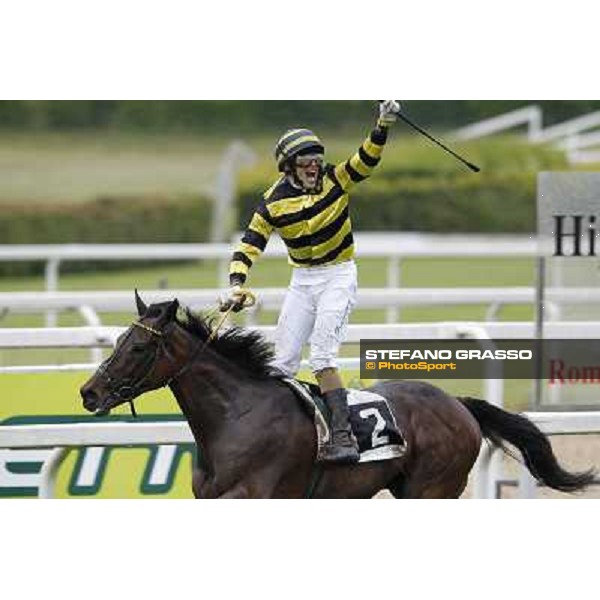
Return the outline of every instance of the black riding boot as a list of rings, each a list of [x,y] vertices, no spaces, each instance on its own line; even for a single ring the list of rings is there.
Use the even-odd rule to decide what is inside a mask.
[[[336,389],[323,394],[324,399],[331,411],[331,438],[328,444],[323,447],[320,457],[322,461],[341,463],[353,463],[359,461],[359,454],[357,442],[351,430],[349,422],[349,411],[347,403],[347,391],[344,389]]]

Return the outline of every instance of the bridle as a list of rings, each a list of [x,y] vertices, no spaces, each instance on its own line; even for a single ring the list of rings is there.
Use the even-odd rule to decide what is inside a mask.
[[[133,322],[124,340],[133,332],[135,327],[141,328],[159,339],[150,360],[145,360],[144,365],[148,364],[148,368],[135,382],[131,383],[127,380],[121,384],[108,374],[108,368],[115,356],[104,362],[98,367],[97,374],[106,381],[109,393],[109,398],[114,398],[130,404],[132,416],[137,417],[137,413],[134,404],[134,399],[142,393],[144,383],[152,372],[154,368],[159,350],[164,344],[164,333],[159,330],[145,324],[138,320]],[[226,310],[214,329],[206,339],[199,341],[182,367],[160,387],[168,387],[187,372],[195,361],[215,338],[220,328],[236,305],[233,305]]]
[[[133,399],[138,395],[144,383],[152,371],[154,367],[160,344],[158,344],[153,352],[150,360],[145,360],[144,363],[150,365],[138,379],[133,382],[126,380],[123,382],[119,382],[109,375],[108,368],[115,357],[110,358],[98,367],[97,374],[106,381],[109,393],[109,398],[115,398],[129,403],[133,417],[137,417],[137,413],[134,406]],[[134,321],[124,339],[125,341],[134,330],[134,327],[138,327],[150,332],[154,336],[160,338],[161,342],[164,337],[162,332],[142,323],[139,321]]]

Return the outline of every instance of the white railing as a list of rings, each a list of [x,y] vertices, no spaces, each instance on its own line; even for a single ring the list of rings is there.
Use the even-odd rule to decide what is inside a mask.
[[[558,143],[560,147],[568,151],[581,149],[581,150],[593,147],[600,146],[600,131],[596,131],[586,134],[575,134]]]
[[[232,255],[233,243],[215,243],[211,244],[79,244],[57,245],[0,245],[0,262],[32,262],[40,261],[46,263],[46,290],[51,291],[57,290],[59,285],[59,270],[61,263],[93,260],[97,261],[146,260],[216,260],[221,263],[217,283],[219,287],[227,284],[227,268]],[[512,257],[519,256],[532,257],[537,255],[537,242],[528,236],[518,235],[452,235],[409,233],[359,232],[354,234],[358,257],[366,257],[394,259],[455,256],[474,257]],[[286,249],[280,238],[274,234],[261,258],[280,258],[288,256]],[[236,234],[235,241],[240,238]]]
[[[527,287],[501,288],[492,287],[476,288],[464,287],[460,288],[362,288],[358,290],[357,301],[359,308],[375,309],[396,306],[467,304],[529,304],[535,300],[535,289]],[[135,305],[133,291],[122,291],[74,292],[0,292],[0,308],[14,313],[38,313],[49,309],[61,311],[77,310],[87,306],[97,312],[126,312],[135,311]],[[183,304],[195,310],[205,309],[214,305],[222,291],[221,289],[170,289],[166,290],[140,290],[140,295],[147,304],[167,301],[176,298]],[[257,296],[257,310],[280,310],[285,296],[286,288],[263,288],[254,290]],[[557,290],[554,296],[577,302],[585,302],[575,290],[567,291]],[[596,287],[584,290],[585,296],[589,301],[600,300],[600,292]]]
[[[572,164],[600,162],[600,151],[590,149],[600,144],[600,133],[598,129],[600,125],[600,110],[558,124],[544,129],[534,141],[539,142],[546,142],[551,141],[566,151],[568,160]],[[584,131],[594,130],[586,134]]]
[[[527,125],[528,138],[532,140],[538,137],[542,128],[542,111],[540,107],[536,105],[532,105],[524,108],[514,110],[464,127],[454,132],[454,137],[461,140],[469,140],[476,139],[511,129],[518,126]]]
[[[357,307],[365,309],[400,308],[411,306],[489,305],[485,319],[492,320],[502,305],[532,305],[535,300],[535,289],[531,287],[490,287],[478,288],[464,287],[457,288],[360,288],[357,295]],[[93,291],[77,292],[66,291],[62,292],[0,292],[0,310],[17,313],[42,313],[48,310],[59,311],[77,310],[88,325],[101,325],[98,312],[135,312],[135,304],[132,291]],[[142,297],[147,304],[167,301],[176,298],[183,304],[194,310],[203,310],[214,306],[222,291],[218,289],[180,289],[176,290],[140,290]],[[580,304],[596,303],[600,301],[600,290],[596,288],[548,288],[544,296],[550,310],[561,303]],[[244,313],[251,324],[261,310],[277,311],[281,308],[286,292],[286,288],[264,288],[254,290],[257,295],[257,305]]]
[[[532,237],[520,235],[450,235],[410,233],[356,232],[355,237],[358,258],[381,258],[387,260],[386,275],[386,287],[397,288],[400,284],[401,261],[406,258],[451,257],[533,257],[538,255],[537,243]],[[107,244],[29,245],[0,245],[0,262],[44,261],[45,265],[45,291],[55,291],[59,290],[60,265],[65,262],[93,260],[119,261],[124,260],[217,260],[216,287],[226,287],[228,283],[228,268],[234,244],[240,239],[237,233],[230,244]],[[287,257],[287,251],[283,242],[277,235],[273,235],[263,255],[267,259]],[[46,312],[46,325],[56,326],[56,315],[51,309]],[[397,321],[398,313],[396,308],[389,308],[387,321]]]
[[[357,344],[362,339],[440,339],[466,327],[473,327],[484,330],[491,339],[532,339],[535,335],[535,324],[529,321],[499,322],[445,322],[394,324],[354,324],[349,326],[345,344]],[[0,328],[0,348],[74,348],[111,347],[116,337],[125,331],[126,327],[116,327],[103,326],[97,327],[25,328]],[[578,321],[551,321],[546,323],[544,328],[545,336],[550,339],[588,339],[600,336],[600,322]],[[275,325],[250,327],[249,329],[261,332],[268,341],[274,341]]]
[[[535,137],[533,141],[541,143],[560,140],[572,136],[579,134],[583,131],[591,129],[596,127],[600,127],[600,111],[596,111],[550,126],[541,130]]]
[[[481,339],[531,339],[535,337],[535,324],[530,322],[439,322],[435,323],[378,325],[368,324],[357,324],[349,326],[345,344],[358,344],[361,339],[454,339],[458,338]],[[8,328],[0,329],[0,349],[47,348],[112,348],[118,336],[127,329],[123,327],[65,327],[63,328],[28,328],[16,329]],[[545,334],[550,339],[578,339],[593,338],[600,335],[600,323],[580,322],[551,322],[546,323]],[[85,364],[1,367],[0,372],[44,372],[56,370],[87,370],[96,368],[98,363]],[[500,406],[503,398],[503,380],[487,379],[484,383],[485,387],[484,395],[487,400]],[[268,341],[273,342],[275,335],[275,326],[258,326],[249,328],[262,333]],[[340,367],[348,369],[356,369],[360,367],[359,359],[355,357],[339,358]],[[301,364],[306,367],[305,361]]]
[[[49,348],[82,348],[97,349],[113,347],[117,339],[127,328],[121,327],[66,327],[62,328],[0,328],[0,349]],[[460,322],[443,322],[426,324],[386,325],[350,325],[344,345],[357,344],[363,339],[444,339],[455,338],[488,339],[498,328],[489,328],[494,323]],[[69,371],[92,370],[98,367],[98,362],[61,365],[7,366],[0,367],[0,373],[51,372],[56,370]],[[496,404],[501,406],[503,394],[503,384],[501,380],[485,380],[486,398]],[[342,357],[337,360],[342,369],[358,369],[360,365],[359,357]],[[260,331],[270,343],[275,341],[275,326],[255,326],[248,329]],[[519,335],[509,335],[505,337],[531,337],[533,333],[533,326],[526,328],[520,327],[512,328],[511,332],[519,332]],[[308,362],[304,359],[301,364],[303,368],[308,367]]]
[[[560,143],[560,147],[564,148],[567,153],[569,160],[572,164],[581,163],[587,163],[600,162],[600,131],[594,131],[587,134],[575,134],[568,137]]]
[[[600,150],[596,151],[574,150],[569,152],[569,160],[571,164],[584,163],[600,163]]]
[[[40,474],[39,498],[54,498],[57,473],[69,450],[78,447],[184,444],[195,442],[186,421],[166,422],[57,424],[53,425],[24,425],[0,426],[0,448],[23,449],[54,449],[53,453],[48,457]],[[600,412],[588,412],[560,413],[524,413],[548,435],[600,433]],[[492,469],[493,459],[502,452],[484,444],[474,474],[474,489],[473,494],[475,498],[497,498],[498,473]],[[523,465],[518,482],[518,495],[522,498],[534,498],[536,493],[536,483]]]
[[[536,299],[535,289],[528,287],[497,288],[493,287],[476,288],[464,287],[460,288],[360,288],[357,295],[357,307],[364,309],[380,309],[384,308],[397,310],[410,306],[428,307],[456,305],[487,305],[485,320],[495,320],[501,307],[508,305],[533,305]],[[87,326],[101,326],[100,312],[136,312],[132,291],[87,291],[83,292],[67,291],[61,292],[0,292],[0,310],[17,313],[40,313],[49,310],[56,312],[77,309]],[[213,307],[222,290],[215,289],[141,290],[142,296],[147,303],[162,302],[178,298],[181,303],[197,311]],[[600,288],[547,288],[545,292],[545,308],[551,319],[558,319],[561,304],[596,304],[600,302]],[[254,324],[260,311],[277,311],[281,308],[286,292],[286,288],[264,288],[255,290],[258,300],[256,306],[244,312],[247,324]],[[387,322],[392,322],[388,313]]]
[[[600,162],[600,150],[593,151],[585,149],[599,145],[598,138],[600,134],[597,130],[600,126],[600,111],[590,113],[544,128],[542,109],[535,104],[474,123],[454,131],[453,136],[460,140],[470,140],[480,138],[507,130],[522,125],[528,125],[527,138],[531,143],[553,143],[559,148],[565,150],[568,160],[571,164]],[[582,133],[592,129],[597,129],[587,134]]]
[[[499,322],[487,321],[482,323],[478,322],[443,322],[412,324],[391,324],[387,325],[359,324],[350,325],[344,345],[358,344],[361,339],[448,339],[459,338],[482,339],[530,339],[535,337],[535,324],[530,322]],[[0,349],[49,348],[74,348],[97,349],[113,347],[119,335],[125,331],[126,327],[64,327],[60,328],[0,328]],[[545,335],[551,339],[571,339],[596,337],[600,335],[600,324],[587,322],[550,322],[545,325]],[[98,367],[96,362],[58,365],[8,366],[0,367],[0,373],[39,372],[92,370]],[[503,395],[503,380],[486,380],[486,398],[499,406]],[[248,328],[261,332],[269,342],[274,342],[276,326],[255,326]],[[341,368],[356,369],[361,365],[357,357],[343,357],[338,360]],[[302,367],[308,366],[307,362],[303,360]]]

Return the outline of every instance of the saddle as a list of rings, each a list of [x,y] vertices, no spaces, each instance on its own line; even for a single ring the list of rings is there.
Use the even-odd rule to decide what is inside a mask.
[[[359,463],[387,460],[403,456],[406,451],[406,442],[385,397],[368,391],[349,389],[347,397],[350,416],[350,424],[359,446]],[[290,387],[312,419],[316,430],[317,448],[317,461],[321,456],[322,448],[330,440],[330,412],[321,396],[319,387],[314,384],[282,376],[281,381]]]

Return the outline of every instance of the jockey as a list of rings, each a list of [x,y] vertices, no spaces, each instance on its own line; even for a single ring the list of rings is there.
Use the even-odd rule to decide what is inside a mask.
[[[336,166],[324,162],[324,146],[318,137],[309,129],[293,129],[286,132],[275,145],[275,156],[281,176],[263,195],[240,242],[236,248],[230,264],[230,289],[220,309],[242,310],[246,296],[244,287],[250,267],[264,249],[273,230],[277,230],[286,245],[293,272],[277,325],[274,370],[292,378],[299,369],[303,345],[311,338],[310,365],[332,415],[332,442],[324,449],[323,460],[345,463],[358,461],[358,448],[350,427],[346,391],[337,368],[336,359],[340,345],[344,338],[350,313],[355,303],[357,287],[357,272],[354,260],[354,248],[348,204],[348,192],[358,183],[366,179],[378,164],[386,141],[389,126],[396,121],[400,105],[394,100],[380,102],[378,123],[355,154]]]

